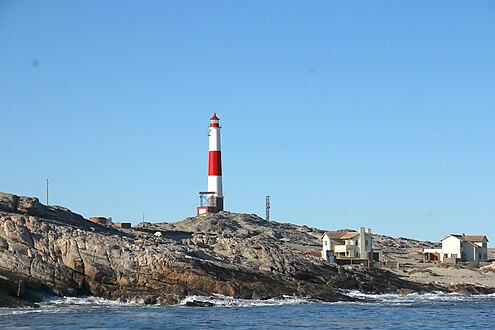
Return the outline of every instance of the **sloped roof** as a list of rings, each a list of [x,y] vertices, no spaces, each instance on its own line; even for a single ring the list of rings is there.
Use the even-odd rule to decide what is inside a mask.
[[[485,238],[488,242],[488,240],[485,235],[464,235],[463,237],[462,235],[462,239],[466,241],[475,242],[480,242],[484,240]]]
[[[329,238],[334,239],[342,239],[340,238],[348,232],[346,231],[337,231],[335,232],[327,232],[325,233]]]
[[[342,240],[349,239],[359,235],[359,232],[353,231],[337,231],[333,232],[326,232],[325,234],[331,239],[337,240],[335,239]],[[371,237],[371,234],[367,233],[364,234],[370,237]]]
[[[341,238],[342,239],[349,239],[354,237],[360,234],[357,232],[348,232],[344,234]]]
[[[455,234],[451,234],[442,239],[442,241],[446,239],[451,236],[455,237],[462,241],[471,242],[482,242],[485,238],[487,242],[488,241],[487,237],[484,235],[463,235]]]

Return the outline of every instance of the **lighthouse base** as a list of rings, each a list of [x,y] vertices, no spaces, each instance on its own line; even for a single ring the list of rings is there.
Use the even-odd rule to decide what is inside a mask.
[[[224,198],[222,197],[214,197],[215,201],[214,208],[215,206],[215,212],[213,213],[219,212],[224,210],[224,202],[223,204]]]
[[[209,196],[207,202],[208,200],[208,204],[207,206],[203,206],[197,207],[197,215],[205,214],[210,213],[217,213],[224,210],[224,208],[223,197],[213,196]]]

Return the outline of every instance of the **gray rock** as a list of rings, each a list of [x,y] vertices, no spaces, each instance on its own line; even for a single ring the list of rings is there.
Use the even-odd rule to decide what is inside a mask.
[[[4,194],[0,194],[0,273],[7,283],[26,283],[20,298],[32,298],[44,294],[69,295],[93,295],[122,301],[141,300],[148,303],[177,304],[185,295],[206,295],[217,294],[248,299],[264,299],[286,295],[297,295],[326,301],[353,300],[339,292],[337,288],[356,289],[376,293],[410,290],[417,292],[439,290],[435,287],[408,282],[381,270],[340,270],[323,262],[314,254],[320,250],[321,230],[264,220],[254,215],[223,212],[191,218],[172,224],[156,224],[146,223],[133,230],[119,230],[91,224],[82,217],[64,208],[41,205],[37,199]],[[162,237],[154,237],[156,231],[163,232]]]

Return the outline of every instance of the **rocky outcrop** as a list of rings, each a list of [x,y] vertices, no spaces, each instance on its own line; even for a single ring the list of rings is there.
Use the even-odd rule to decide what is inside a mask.
[[[92,223],[64,208],[41,205],[36,198],[20,197],[8,194],[0,194],[0,292],[14,299],[24,298],[29,303],[46,294],[64,296],[91,295],[119,300],[140,299],[147,303],[175,304],[185,296],[218,294],[247,299],[264,299],[289,295],[295,295],[327,301],[354,300],[341,293],[341,289],[356,289],[370,293],[431,291],[442,289],[432,285],[408,282],[393,274],[379,269],[347,269],[323,263],[319,257],[321,231],[309,227],[265,221],[255,215],[238,214],[226,212],[205,215],[170,224],[143,224],[134,229],[115,229]],[[158,230],[162,235],[154,236]]]
[[[452,292],[470,294],[494,294],[495,292],[495,288],[487,287],[464,283],[454,283],[447,286],[448,291]]]
[[[0,193],[0,211],[17,214],[27,215],[47,219],[63,221],[63,223],[76,225],[87,229],[88,227],[87,221],[81,216],[70,211],[69,209],[58,206],[47,206],[40,203],[38,198],[13,195],[13,194]]]

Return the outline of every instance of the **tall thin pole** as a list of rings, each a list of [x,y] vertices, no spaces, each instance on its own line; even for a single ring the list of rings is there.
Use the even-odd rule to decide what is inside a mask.
[[[46,204],[48,207],[49,203],[49,181],[47,177],[46,182]]]
[[[270,219],[270,196],[266,196],[266,221],[269,221]]]

